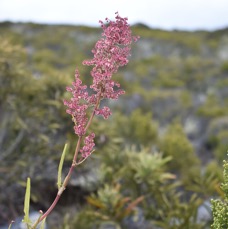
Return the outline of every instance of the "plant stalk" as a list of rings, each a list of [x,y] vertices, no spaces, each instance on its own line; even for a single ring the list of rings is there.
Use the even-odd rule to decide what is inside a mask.
[[[45,219],[52,211],[55,207],[59,200],[62,194],[66,188],[69,182],[69,181],[74,169],[77,165],[77,159],[80,148],[81,143],[83,136],[79,136],[75,151],[72,163],[67,175],[66,176],[63,183],[61,187],[58,191],[56,196],[53,202],[46,212],[32,225],[31,229],[35,229],[37,225]],[[101,95],[101,93],[99,93],[96,104],[88,122],[85,128],[85,132],[87,131],[91,124],[94,116],[95,116],[95,112],[98,107],[100,103]]]

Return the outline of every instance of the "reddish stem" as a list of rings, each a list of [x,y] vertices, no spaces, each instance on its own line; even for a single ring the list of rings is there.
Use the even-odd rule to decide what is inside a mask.
[[[39,222],[40,222],[47,217],[52,210],[53,210],[57,203],[60,198],[61,195],[59,195],[57,194],[55,199],[52,204],[49,208],[45,213],[46,214],[44,214],[40,217]]]
[[[101,98],[101,92],[99,92],[96,104],[92,114],[91,115],[86,127],[85,128],[85,133],[91,124],[92,120],[95,115],[95,112],[99,105]]]
[[[60,198],[60,197],[65,189],[69,181],[74,168],[76,166],[76,162],[77,156],[79,151],[82,138],[82,136],[80,136],[78,140],[74,155],[72,164],[66,177],[65,178],[61,188],[59,190],[57,194],[55,199],[49,208],[40,218],[38,222],[40,222],[50,214],[58,202],[58,201]]]
[[[67,186],[73,171],[75,166],[77,165],[77,162],[76,162],[80,148],[80,146],[82,139],[83,136],[79,136],[79,138],[76,147],[73,159],[73,161],[67,175],[64,180],[64,181],[55,198],[53,202],[46,212],[36,221],[32,227],[32,229],[36,229],[34,228],[49,215],[55,207],[59,200],[63,192],[66,188]],[[98,107],[100,102],[101,96],[101,94],[99,94],[98,97],[96,104],[88,122],[85,128],[85,132],[87,131],[92,122],[92,120],[95,114],[95,111]]]

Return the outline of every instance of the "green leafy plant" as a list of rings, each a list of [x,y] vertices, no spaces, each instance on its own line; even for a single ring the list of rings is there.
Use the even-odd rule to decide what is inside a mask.
[[[153,153],[144,148],[139,151],[132,147],[132,148],[121,150],[117,155],[112,152],[106,152],[105,157],[99,156],[101,161],[100,170],[100,176],[103,181],[97,191],[87,197],[87,203],[74,218],[74,221],[68,224],[71,228],[102,228],[111,224],[115,228],[131,228],[132,222],[135,228],[152,227],[158,226],[162,228],[193,228],[202,229],[206,228],[206,222],[197,222],[197,215],[198,207],[204,202],[200,194],[194,193],[187,197],[184,191],[181,191],[181,184],[175,175],[167,172],[167,164],[172,160],[171,157],[165,157],[160,153]],[[125,213],[129,206],[133,206],[132,211],[127,211],[127,216]],[[137,203],[135,207],[133,203]],[[140,212],[144,212],[142,216]]]
[[[174,123],[169,126],[169,127],[164,135],[161,139],[159,145],[160,145],[160,149],[166,156],[170,156],[174,159],[170,162],[169,166],[173,172],[178,173],[181,177],[182,181],[186,184],[190,182],[192,178],[193,179],[198,176],[200,168],[200,166],[199,168],[200,162],[197,156],[195,155],[193,146],[186,136],[181,125],[178,123]]]
[[[215,229],[224,229],[228,228],[228,161],[224,161],[224,181],[221,185],[221,188],[224,193],[224,200],[218,199],[214,199],[210,202],[212,203],[213,221],[212,228]]]

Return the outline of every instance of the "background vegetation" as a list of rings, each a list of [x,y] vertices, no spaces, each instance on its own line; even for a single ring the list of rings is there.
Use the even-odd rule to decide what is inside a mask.
[[[140,41],[134,45],[129,65],[115,76],[127,93],[118,101],[111,101],[113,116],[107,121],[96,119],[92,127],[96,134],[96,152],[88,161],[77,169],[55,212],[51,216],[47,223],[52,228],[96,228],[102,229],[109,228],[148,228],[209,228],[212,223],[209,203],[211,198],[224,196],[219,186],[222,179],[222,161],[226,158],[228,135],[228,29],[211,32],[203,31],[193,32],[152,30],[141,24],[133,26],[133,33],[141,36]],[[74,71],[77,65],[85,83],[90,84],[90,70],[81,65],[82,60],[92,57],[91,49],[100,35],[100,29],[84,27],[11,23],[0,23],[0,184],[0,225],[23,214],[23,202],[26,178],[30,175],[32,182],[32,210],[47,209],[56,194],[56,176],[59,159],[65,142],[69,140],[72,150],[76,141],[71,120],[66,113],[62,102],[68,95],[65,90],[66,85],[70,85],[74,78]],[[70,149],[64,167],[67,172],[72,153]]]

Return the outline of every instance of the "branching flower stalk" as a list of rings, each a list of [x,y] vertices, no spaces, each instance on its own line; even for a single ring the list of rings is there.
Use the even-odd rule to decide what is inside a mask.
[[[88,133],[89,128],[95,115],[101,115],[106,120],[111,114],[110,108],[106,106],[101,107],[100,102],[104,99],[113,99],[117,100],[119,96],[125,93],[124,90],[120,89],[120,84],[112,79],[113,74],[117,72],[120,67],[126,65],[128,62],[128,58],[130,55],[131,45],[132,41],[137,41],[139,37],[132,36],[130,27],[127,21],[129,19],[120,17],[118,13],[116,13],[115,21],[112,21],[106,18],[106,23],[99,21],[103,30],[102,37],[96,44],[92,52],[94,55],[93,59],[83,61],[83,64],[89,66],[93,66],[91,73],[93,81],[90,87],[92,93],[88,94],[87,86],[82,84],[79,72],[76,68],[75,75],[75,80],[72,84],[72,86],[66,88],[67,91],[71,92],[72,96],[70,100],[64,100],[64,104],[67,108],[66,112],[71,115],[74,123],[74,133],[78,136],[78,140],[74,154],[72,164],[61,186],[58,191],[55,199],[47,211],[41,215],[37,221],[30,227],[33,229],[50,214],[55,207],[68,184],[71,176],[75,167],[83,162],[92,154],[95,143],[94,144],[95,132]],[[92,112],[89,119],[88,116],[92,108]]]

